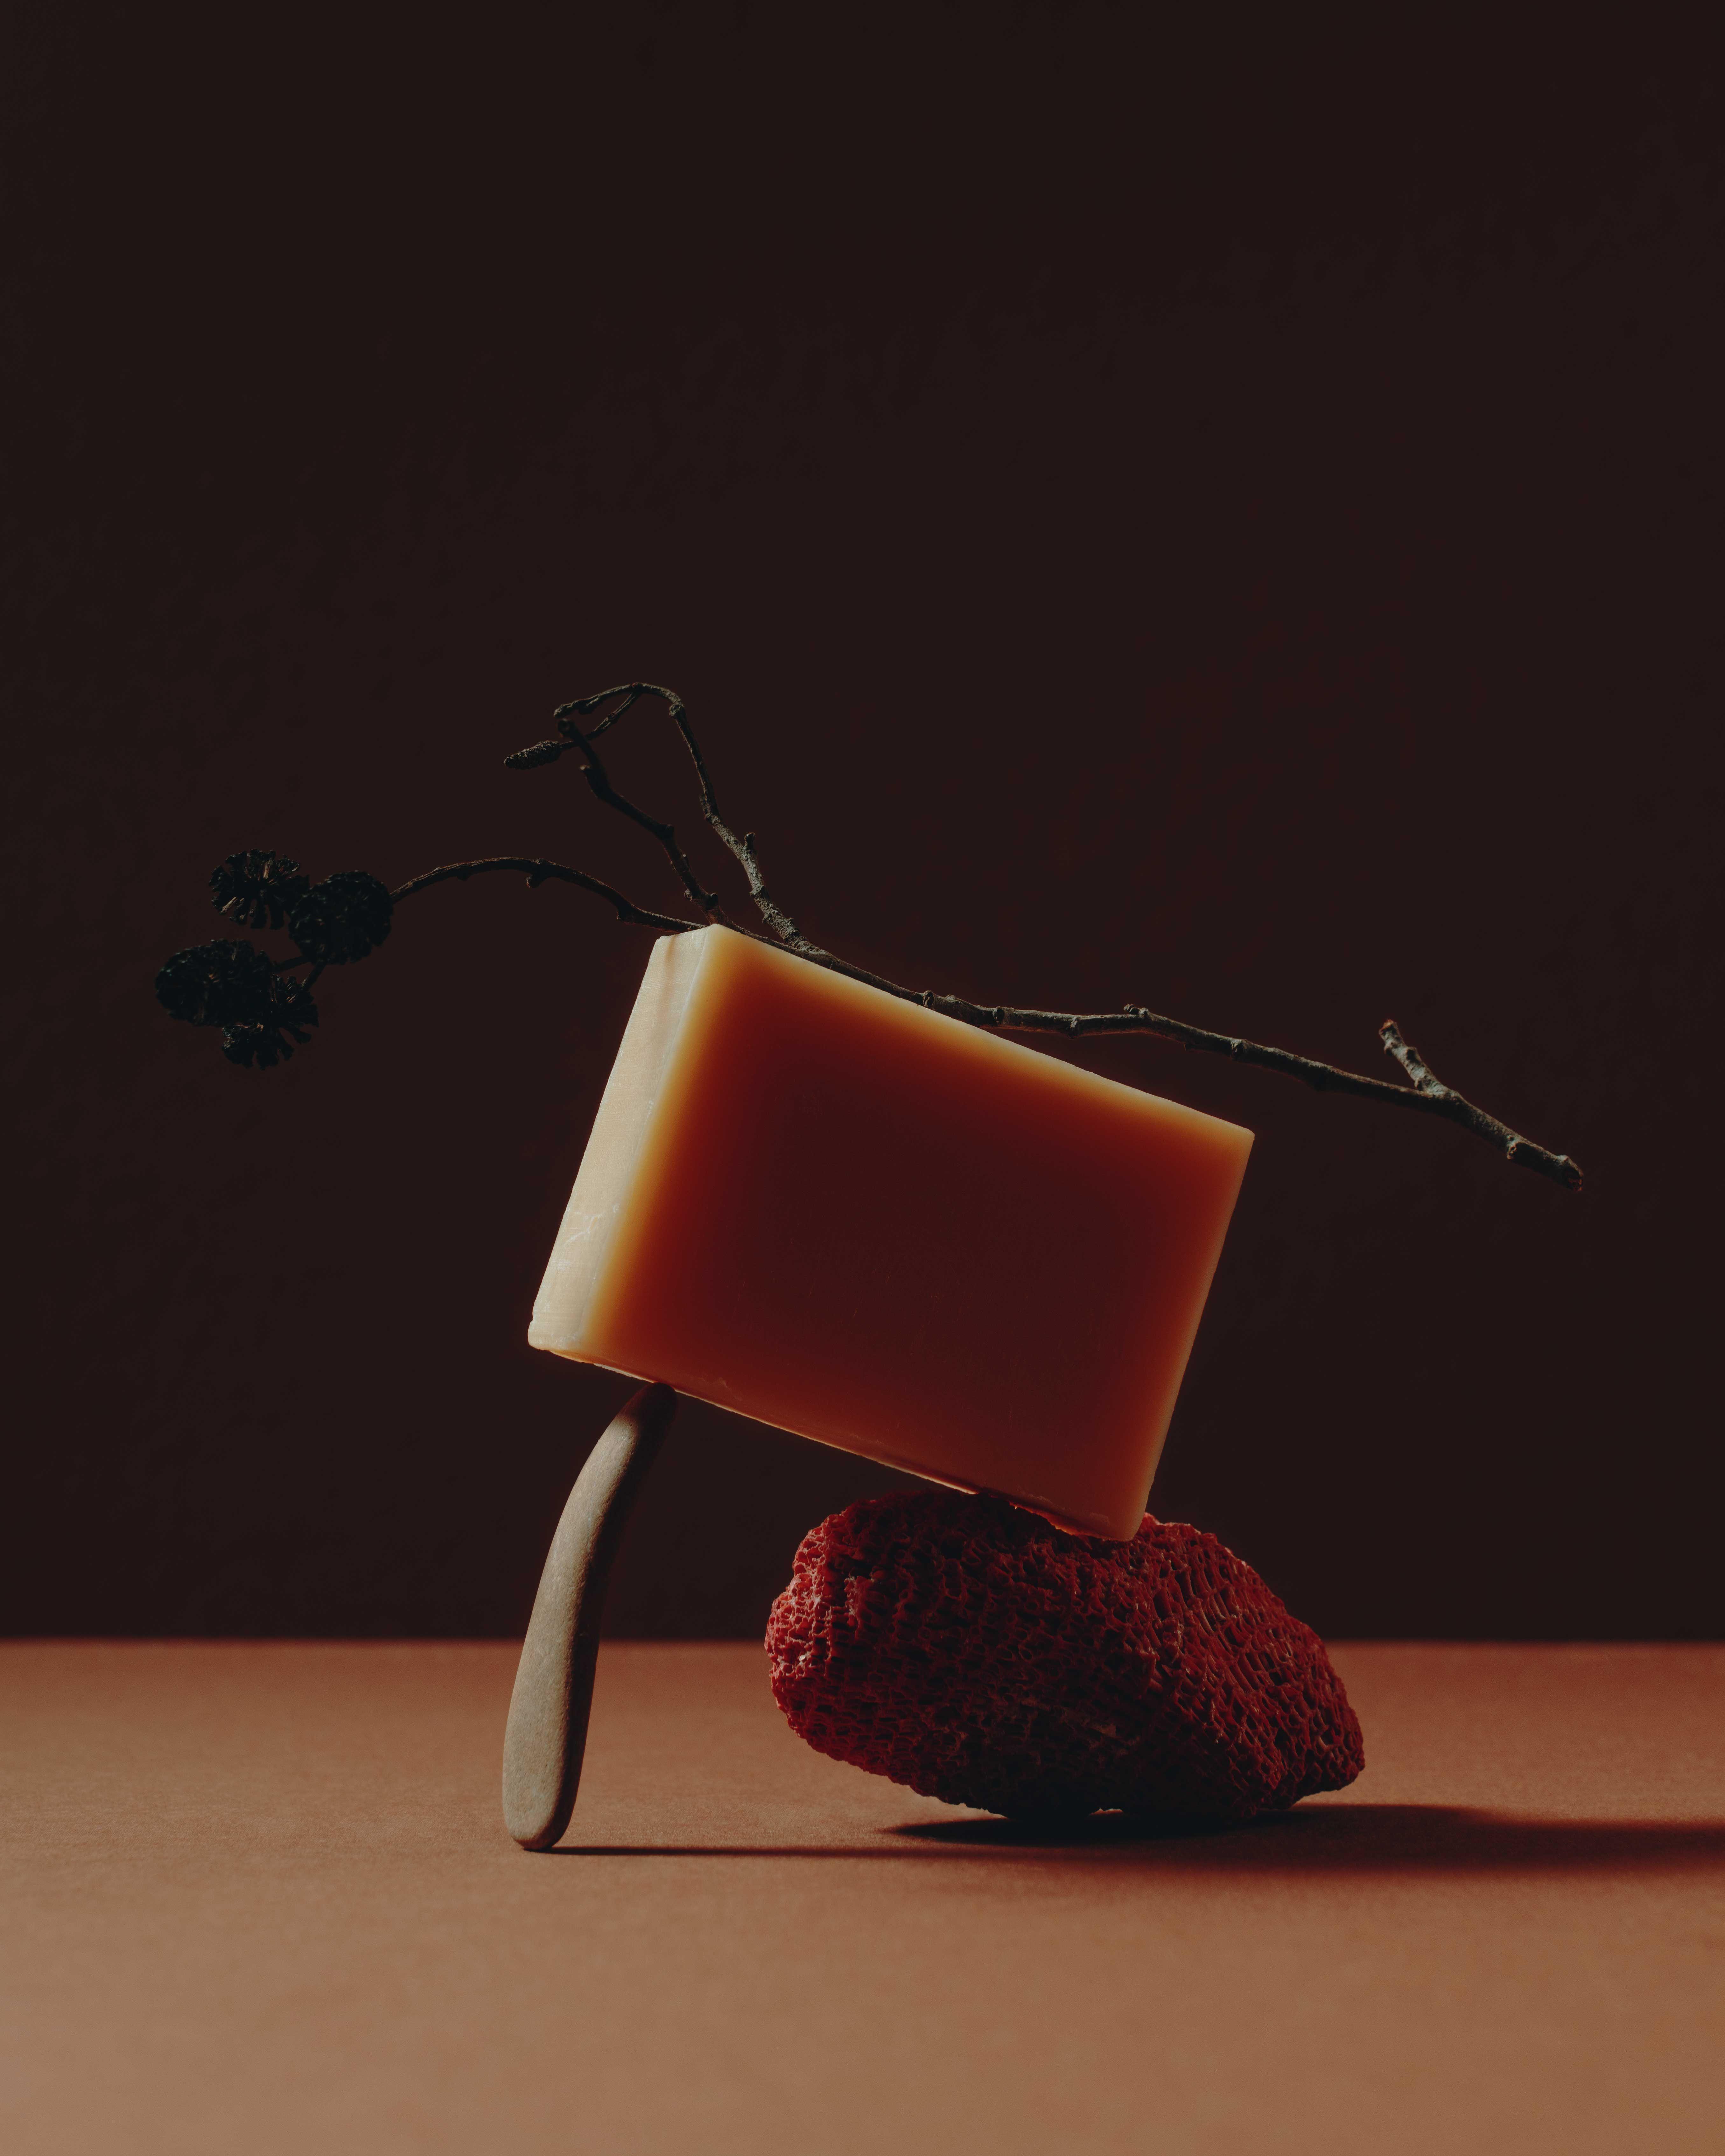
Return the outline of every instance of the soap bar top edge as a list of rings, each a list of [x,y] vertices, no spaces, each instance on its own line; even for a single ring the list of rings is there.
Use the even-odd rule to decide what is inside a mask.
[[[1045,1050],[875,988],[839,971],[718,924],[691,933],[701,939],[722,938],[768,967],[794,968],[810,973],[835,996],[881,1009],[883,1021],[891,1013],[909,1026],[945,1029],[955,1053],[973,1053],[980,1061],[1006,1060],[1022,1075],[1039,1076],[1052,1087],[1067,1086],[1072,1092],[1098,1094],[1123,1106],[1129,1104],[1154,1121],[1173,1123],[1208,1137],[1214,1142],[1237,1147],[1242,1176],[1255,1135],[1249,1127],[1127,1081],[1111,1078],[1052,1055]]]

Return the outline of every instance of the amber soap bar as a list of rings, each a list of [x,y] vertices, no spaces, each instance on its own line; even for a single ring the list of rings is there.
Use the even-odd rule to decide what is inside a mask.
[[[1067,1527],[1123,1540],[1137,1532],[1252,1142],[1245,1129],[1085,1071],[718,927],[661,939],[652,952],[535,1306],[529,1341],[551,1352],[656,1381],[773,1425],[957,1487],[1000,1493]]]

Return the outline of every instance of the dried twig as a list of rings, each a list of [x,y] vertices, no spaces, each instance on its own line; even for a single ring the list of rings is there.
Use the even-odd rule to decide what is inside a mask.
[[[584,736],[587,743],[619,722],[644,695],[661,699],[685,747],[696,772],[704,818],[745,871],[752,899],[775,937],[790,948],[811,957],[829,958],[832,956],[802,936],[794,921],[768,893],[761,872],[752,832],[738,836],[722,818],[708,767],[688,718],[683,700],[674,691],[656,684],[642,682],[622,685],[585,696],[560,707],[555,716],[577,712],[587,716],[612,698],[620,696],[624,701]]]
[[[505,759],[510,768],[531,768],[553,762],[572,749],[582,757],[581,773],[596,798],[649,832],[660,843],[691,899],[708,921],[732,925],[716,895],[704,889],[670,825],[651,816],[616,790],[592,742],[624,716],[641,694],[649,692],[670,701],[680,712],[680,701],[669,691],[642,683],[560,705],[552,715],[562,738],[544,740]],[[608,696],[623,694],[625,702],[589,733],[578,725],[575,714],[585,715]],[[704,766],[691,740],[698,770],[704,773]]]
[[[704,817],[744,870],[756,907],[778,941],[799,956],[898,997],[988,1030],[1051,1033],[1071,1039],[1096,1034],[1149,1035],[1298,1079],[1317,1091],[1337,1092],[1438,1116],[1468,1129],[1517,1163],[1574,1189],[1581,1188],[1582,1173],[1572,1158],[1538,1146],[1437,1080],[1389,1020],[1379,1030],[1384,1047],[1408,1072],[1412,1085],[1405,1086],[1240,1037],[1216,1033],[1129,1004],[1118,1012],[1086,1014],[1058,1013],[1001,1004],[988,1005],[929,990],[918,993],[841,959],[806,937],[767,889],[753,832],[739,838],[722,819],[709,771],[680,696],[656,684],[626,683],[574,701],[558,712],[588,715],[614,697],[624,700],[583,738],[586,743],[615,724],[644,696],[661,699],[689,753],[696,772]],[[552,760],[530,750],[509,759],[511,764]]]
[[[620,922],[659,927],[674,932],[700,925],[683,918],[668,916],[639,906],[609,884],[577,869],[549,860],[514,857],[497,857],[439,866],[409,880],[390,893],[393,901],[398,904],[430,886],[448,880],[465,881],[473,875],[489,872],[512,870],[524,875],[530,890],[548,880],[567,881],[593,892],[613,905]]]
[[[1390,1019],[1379,1029],[1383,1046],[1408,1075],[1409,1085],[1369,1076],[1270,1045],[1209,1030],[1129,1003],[1116,1011],[1084,1014],[977,1002],[932,990],[915,991],[846,961],[809,939],[767,886],[754,833],[737,834],[722,817],[709,769],[680,696],[658,684],[633,681],[572,700],[553,712],[559,732],[506,758],[510,768],[534,769],[574,752],[586,784],[600,802],[649,832],[658,842],[701,918],[671,916],[641,906],[607,882],[578,869],[544,860],[506,857],[447,865],[412,879],[387,896],[396,904],[438,883],[494,871],[521,872],[532,888],[550,880],[572,883],[608,901],[621,921],[676,933],[717,922],[778,945],[809,962],[978,1028],[1005,1032],[1047,1033],[1072,1040],[1093,1035],[1147,1035],[1292,1077],[1312,1087],[1441,1117],[1470,1131],[1516,1163],[1579,1191],[1583,1174],[1574,1160],[1533,1143],[1440,1081]],[[703,818],[742,869],[752,899],[768,934],[741,927],[701,882],[671,825],[651,815],[618,791],[593,744],[646,696],[662,702],[695,767]],[[233,857],[217,875],[219,904],[268,908],[273,890],[297,864],[262,853]],[[196,973],[197,994],[183,987],[162,998],[182,1016],[196,1009],[198,1024],[224,1024],[206,981],[207,968]],[[596,725],[584,728],[578,721],[619,698]],[[311,961],[301,956],[270,963],[277,972]],[[305,983],[308,988],[323,970],[320,963]],[[182,960],[198,960],[202,952],[178,954]]]

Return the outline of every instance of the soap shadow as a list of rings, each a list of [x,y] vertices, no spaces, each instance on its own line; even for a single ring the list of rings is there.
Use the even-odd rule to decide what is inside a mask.
[[[1135,1820],[1109,1814],[1057,1829],[973,1815],[913,1822],[880,1830],[880,1840],[851,1845],[564,1844],[547,1853],[562,1857],[659,1857],[852,1861],[1038,1862],[1222,1875],[1466,1874],[1681,1871],[1725,1864],[1725,1822],[1551,1820],[1456,1807],[1420,1804],[1317,1804],[1235,1826],[1190,1820]]]

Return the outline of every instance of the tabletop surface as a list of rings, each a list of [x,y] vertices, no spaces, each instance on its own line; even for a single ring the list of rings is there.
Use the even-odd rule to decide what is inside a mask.
[[[0,1915],[0,2143],[15,2156],[358,2156],[426,2151],[835,2156],[922,2152],[1702,2152],[1725,2148],[1725,1646],[1351,1646],[1333,1650],[1365,1729],[1368,1766],[1353,1789],[1252,1827],[1192,1837],[1040,1841],[817,1757],[789,1733],[773,1703],[758,1645],[608,1645],[602,1654],[586,1780],[562,1848],[527,1856],[503,1834],[496,1785],[514,1648],[486,1644],[0,1645],[5,1902]]]

